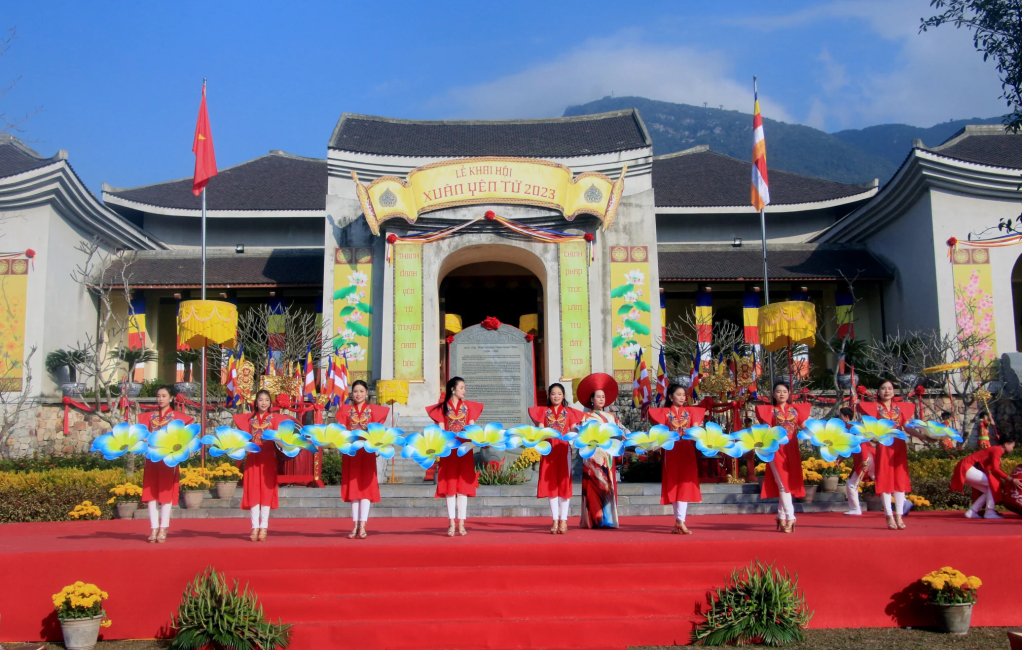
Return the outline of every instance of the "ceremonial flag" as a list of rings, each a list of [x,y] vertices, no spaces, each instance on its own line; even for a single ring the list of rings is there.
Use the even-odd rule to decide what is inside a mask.
[[[275,360],[274,360],[272,347],[268,347],[268,353],[267,370],[266,374],[271,377],[277,376]]]
[[[130,300],[131,313],[128,324],[128,347],[132,349],[146,348],[146,332],[145,297],[135,297]]]
[[[650,406],[651,392],[651,388],[648,371],[642,356],[642,349],[636,352],[635,362],[636,360],[633,382],[633,403],[636,408],[642,408],[644,412]]]
[[[690,394],[692,403],[695,403],[697,396],[697,390],[699,383],[699,372],[700,362],[698,350],[692,358],[692,369],[690,373]]]
[[[697,339],[699,360],[700,364],[712,361],[711,350],[712,342],[712,294],[708,291],[698,291],[696,295],[696,306],[695,310]]]
[[[234,352],[230,350],[227,351],[228,356],[226,372],[226,381],[225,385],[226,395],[226,406],[229,408],[234,406],[236,386],[236,376],[234,364]]]
[[[754,144],[752,152],[752,167],[751,202],[756,210],[763,210],[770,202],[767,174],[766,149],[764,132],[758,97],[758,90],[754,92],[755,103],[753,123],[754,133]]]
[[[193,142],[193,152],[196,156],[193,181],[193,194],[198,195],[203,191],[210,178],[217,175],[217,170],[210,126],[206,102],[206,84],[204,80],[202,90],[202,97]]]
[[[315,401],[317,394],[315,378],[315,368],[313,363],[313,359],[311,351],[311,344],[309,344],[305,366],[304,391],[303,391],[305,399],[309,401]]]
[[[854,339],[854,300],[852,294],[848,292],[836,292],[835,297],[837,324],[838,322],[837,336],[842,339]]]
[[[664,404],[666,399],[668,383],[665,354],[663,346],[661,346],[659,355],[656,396],[656,402],[658,406]]]
[[[242,395],[240,385],[239,374],[244,367],[245,359],[243,346],[239,346],[239,350],[238,359],[234,367],[233,377],[235,385],[235,407],[242,401]]]
[[[761,305],[760,292],[748,291],[743,293],[744,340],[746,344],[752,345],[758,347],[760,342],[758,324],[758,313]]]
[[[342,356],[339,352],[336,352],[333,359],[335,379],[333,393],[333,397],[335,405],[339,405],[347,401],[348,393],[348,375],[347,358]],[[343,357],[343,366],[340,362]]]

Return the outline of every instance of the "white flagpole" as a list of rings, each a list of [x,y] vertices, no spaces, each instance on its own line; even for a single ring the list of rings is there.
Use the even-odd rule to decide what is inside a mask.
[[[206,301],[206,190],[205,185],[202,190],[201,233],[201,300]],[[206,419],[207,393],[207,346],[203,345],[201,352],[201,406],[200,420],[201,424],[201,435],[205,435],[207,423]],[[203,97],[205,98],[206,79],[204,77],[203,86]],[[204,452],[202,455],[204,467]]]
[[[765,205],[759,212],[761,227],[761,234],[763,265],[764,291],[764,306],[771,304],[770,303],[767,252],[766,221],[765,220]],[[771,390],[774,382],[774,371],[771,353],[767,352],[768,359]],[[754,95],[758,96],[758,90],[757,77],[754,75]]]

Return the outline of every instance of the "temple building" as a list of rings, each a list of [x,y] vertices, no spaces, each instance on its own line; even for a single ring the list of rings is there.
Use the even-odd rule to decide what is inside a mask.
[[[528,342],[531,391],[601,370],[630,384],[637,350],[652,369],[663,330],[682,321],[697,303],[712,308],[713,319],[743,325],[743,310],[765,300],[759,218],[749,201],[750,163],[700,148],[654,157],[650,137],[637,110],[567,118],[494,121],[413,121],[343,113],[329,137],[324,160],[276,152],[221,170],[207,187],[207,295],[245,306],[292,304],[321,314],[336,348],[344,350],[352,378],[409,380],[409,415],[435,402],[454,363],[471,365],[450,340],[491,318],[522,331]],[[947,245],[1021,212],[1022,138],[997,128],[970,126],[944,144],[928,148],[918,141],[888,184],[849,185],[770,169],[771,202],[766,211],[771,301],[812,300],[822,312],[852,299],[855,337],[866,340],[908,328],[952,331],[981,323],[996,335],[994,355],[1017,350],[1021,333],[1019,247],[983,248]],[[96,236],[106,248],[138,251],[131,272],[132,306],[143,319],[139,339],[162,359],[139,368],[138,376],[169,381],[180,377],[168,360],[178,348],[175,324],[178,302],[199,296],[200,203],[189,178],[127,189],[104,185],[100,202],[78,180],[64,152],[44,159],[13,137],[0,140],[0,200],[5,248],[13,252],[0,266],[21,294],[20,314],[8,310],[5,354],[14,358],[35,344],[33,392],[60,392],[43,367],[44,355],[80,340],[95,322],[96,306],[69,274],[80,260],[76,242]],[[965,316],[955,307],[958,284],[978,306]],[[809,353],[812,366],[834,365],[819,346]]]

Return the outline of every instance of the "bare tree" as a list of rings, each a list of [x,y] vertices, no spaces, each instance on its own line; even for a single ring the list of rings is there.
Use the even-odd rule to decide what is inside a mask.
[[[271,305],[263,304],[250,308],[239,314],[236,344],[243,346],[246,360],[251,361],[259,374],[267,368],[270,347],[281,351],[285,362],[303,362],[311,345],[313,360],[318,368],[321,359],[332,353],[330,338],[330,322],[324,315],[318,324],[316,313],[291,305],[275,310]],[[223,352],[219,346],[210,346],[208,356],[213,359],[221,359]],[[271,325],[273,332],[284,332],[278,337],[271,332]]]
[[[697,333],[700,326],[711,324],[698,318],[694,308],[683,314],[679,320],[671,323],[667,328],[666,337],[662,342],[670,376],[687,375],[691,366],[691,360],[699,348]],[[750,349],[744,339],[744,328],[726,320],[718,319],[712,322],[710,351],[712,359],[718,359],[722,353],[728,359],[734,351],[744,355]]]
[[[37,345],[32,345],[22,363],[5,357],[5,367],[0,375],[0,409],[2,409],[2,420],[0,420],[0,456],[7,458],[13,457],[13,450],[8,447],[8,441],[23,412],[27,411],[32,405],[30,397],[33,379],[31,365],[31,359],[37,351]],[[23,369],[23,376],[19,378],[10,376],[19,368]],[[13,389],[16,382],[17,390]]]
[[[0,112],[0,133],[19,132],[24,132],[20,125],[42,110],[40,106],[33,110],[20,117],[14,117],[10,116],[5,112]],[[7,52],[16,36],[16,28],[9,28],[6,37],[0,37],[0,58]],[[18,76],[5,87],[0,90],[0,101],[2,101],[9,92],[14,89],[22,77]]]

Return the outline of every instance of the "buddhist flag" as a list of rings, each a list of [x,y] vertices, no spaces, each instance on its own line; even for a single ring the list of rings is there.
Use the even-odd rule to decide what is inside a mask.
[[[758,91],[754,91],[755,103],[753,123],[754,133],[754,144],[752,152],[752,168],[751,203],[758,210],[763,210],[770,202],[767,173],[765,137],[758,99]]]
[[[332,394],[332,400],[336,407],[346,401],[348,396],[348,378],[347,359],[335,350],[332,361],[334,380]],[[343,357],[343,365],[340,363]]]
[[[315,376],[315,368],[313,362],[313,357],[311,351],[311,343],[308,347],[307,357],[304,370],[305,374],[304,385],[304,397],[309,401],[315,401],[317,394]]]
[[[696,305],[695,309],[696,329],[700,367],[704,363],[711,361],[712,334],[712,294],[708,291],[699,291],[696,295]]]
[[[202,91],[202,96],[194,138],[192,150],[196,157],[193,181],[193,194],[198,195],[203,191],[210,178],[217,175],[217,170],[206,102],[206,85],[204,80]]]
[[[842,339],[854,339],[854,300],[852,294],[848,292],[837,292],[835,296],[837,325],[838,324],[837,336]]]
[[[661,346],[659,355],[658,366],[657,384],[656,389],[656,402],[658,406],[665,403],[668,385],[668,379],[667,374],[665,352],[663,347]]]
[[[140,349],[146,347],[146,328],[145,297],[135,297],[130,300],[131,314],[128,324],[128,347],[132,349]]]
[[[226,350],[227,356],[227,364],[224,376],[226,380],[225,383],[226,399],[225,406],[229,408],[234,406],[236,399],[236,373],[234,352],[231,350]]]
[[[758,346],[760,342],[758,324],[758,314],[761,304],[760,293],[752,291],[748,291],[743,293],[743,304],[744,338],[746,344]]]
[[[633,403],[636,408],[641,408],[644,412],[650,407],[651,391],[651,386],[648,371],[642,356],[642,350],[636,351],[635,362],[636,362],[633,380]]]

